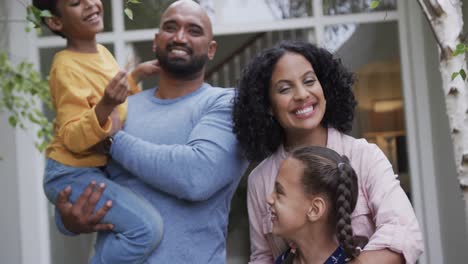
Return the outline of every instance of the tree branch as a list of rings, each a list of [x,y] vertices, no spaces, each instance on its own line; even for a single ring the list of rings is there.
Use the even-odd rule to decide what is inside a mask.
[[[431,13],[429,10],[430,7],[432,11],[433,11],[438,8],[439,10],[443,12],[438,3],[436,3],[438,7],[433,7],[431,2],[430,6],[423,0],[418,0],[418,4],[419,4],[428,22],[435,38],[439,46],[444,57],[446,56],[445,51],[446,49],[440,39],[440,37],[435,30],[434,25],[436,23],[435,18]],[[439,11],[435,13],[439,14]]]

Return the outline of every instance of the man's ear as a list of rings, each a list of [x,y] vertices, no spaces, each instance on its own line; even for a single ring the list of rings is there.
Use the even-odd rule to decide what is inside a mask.
[[[307,213],[307,217],[309,221],[314,222],[322,218],[325,213],[327,209],[327,205],[324,198],[319,196],[315,196],[317,197],[313,197],[310,201],[310,205],[309,209]]]
[[[53,17],[48,17],[44,19],[45,24],[47,25],[50,30],[60,32],[62,31],[63,26],[62,22],[59,17],[55,16],[51,16]]]
[[[208,50],[208,57],[211,61],[214,57],[217,49],[217,42],[213,40],[212,40],[209,45]]]

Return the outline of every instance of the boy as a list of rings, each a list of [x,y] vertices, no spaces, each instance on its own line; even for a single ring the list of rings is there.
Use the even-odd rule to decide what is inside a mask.
[[[103,7],[100,0],[33,0],[34,6],[41,10],[49,10],[53,15],[43,21],[53,32],[65,38],[67,43],[66,48],[55,55],[50,72],[50,94],[57,113],[54,128],[54,139],[47,149],[47,162],[44,181],[44,190],[50,202],[55,203],[58,193],[69,185],[76,194],[70,197],[72,201],[76,201],[78,194],[82,192],[90,182],[101,182],[99,188],[106,188],[98,204],[102,205],[105,201],[112,200],[112,208],[103,219],[101,223],[111,223],[114,227],[112,231],[100,237],[95,246],[95,253],[90,263],[143,263],[157,246],[162,238],[162,221],[160,215],[149,203],[132,192],[108,179],[102,168],[107,162],[107,156],[96,150],[105,149],[106,141],[112,140],[112,134],[119,130],[126,115],[128,94],[140,91],[135,81],[159,71],[155,62],[142,63],[130,74],[120,70],[114,58],[105,47],[96,43],[96,34],[103,30]],[[63,225],[57,213],[55,222],[62,233],[70,234]],[[129,92],[128,83],[132,84]]]

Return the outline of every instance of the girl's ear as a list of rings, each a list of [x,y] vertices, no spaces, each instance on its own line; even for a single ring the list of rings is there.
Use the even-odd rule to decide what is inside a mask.
[[[53,17],[48,17],[44,20],[46,25],[53,31],[56,31],[61,32],[63,26],[62,22],[59,17],[55,16],[51,16]]]
[[[326,203],[324,198],[320,196],[315,196],[317,197],[312,198],[310,202],[310,206],[308,211],[307,213],[307,217],[309,221],[313,222],[317,221],[323,217],[326,211]]]

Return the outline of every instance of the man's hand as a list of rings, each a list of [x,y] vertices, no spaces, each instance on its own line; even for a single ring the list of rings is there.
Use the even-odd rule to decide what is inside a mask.
[[[158,75],[160,72],[160,66],[158,60],[153,60],[145,62],[138,64],[135,69],[131,72],[131,74],[135,82],[138,83],[144,78],[155,75]]]
[[[100,209],[93,213],[94,209],[102,194],[105,188],[105,184],[101,183],[96,189],[96,182],[92,181],[88,186],[81,194],[75,203],[73,204],[69,202],[69,197],[72,191],[70,186],[69,186],[60,192],[56,203],[56,207],[60,213],[63,224],[66,229],[76,234],[86,233],[90,233],[98,231],[107,231],[112,229],[113,225],[109,223],[105,224],[99,222],[112,207],[112,201],[107,201]]]

